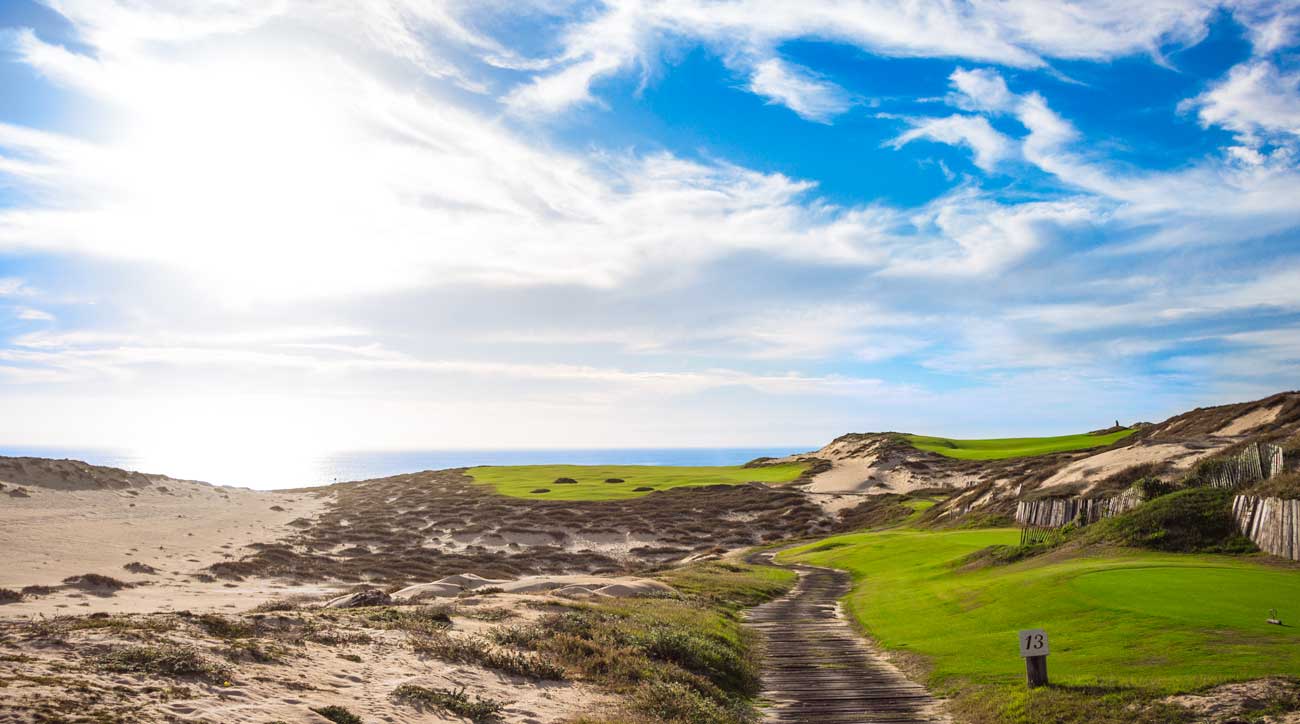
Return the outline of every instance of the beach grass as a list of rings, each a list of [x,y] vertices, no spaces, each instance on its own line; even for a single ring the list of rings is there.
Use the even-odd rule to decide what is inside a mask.
[[[1100,434],[1089,433],[1050,437],[983,439],[955,439],[918,435],[903,435],[905,439],[916,448],[959,459],[974,460],[991,460],[1040,455],[1059,452],[1082,450],[1109,445],[1136,432],[1131,428]]]
[[[492,487],[501,494],[520,498],[566,500],[613,500],[639,497],[653,492],[682,487],[694,487],[723,484],[734,485],[750,482],[785,483],[797,479],[808,466],[800,462],[759,467],[721,466],[579,465],[484,466],[472,468],[467,472],[475,481]]]
[[[1016,546],[1019,531],[1009,529],[947,531],[894,530],[838,536],[783,553],[781,558],[850,570],[856,583],[845,604],[853,617],[882,647],[921,662],[936,689],[974,699],[1023,700],[1025,669],[1016,649],[1019,629],[1044,628],[1050,639],[1049,671],[1054,686],[1136,693],[1145,698],[1228,682],[1283,674],[1300,675],[1300,576],[1294,569],[1269,566],[1254,557],[1165,553],[1118,548],[1092,549],[1071,554],[1061,551],[1007,565],[970,565],[968,556],[991,545]],[[1287,627],[1265,623],[1272,607],[1277,607]],[[996,714],[987,721],[1014,721]]]

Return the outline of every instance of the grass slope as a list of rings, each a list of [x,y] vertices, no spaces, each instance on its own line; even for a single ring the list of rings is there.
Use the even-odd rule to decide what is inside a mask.
[[[753,482],[782,483],[796,479],[806,468],[805,464],[793,463],[761,467],[747,468],[740,466],[707,467],[616,465],[599,466],[563,465],[487,466],[472,468],[468,472],[477,482],[490,485],[500,494],[521,498],[565,500],[610,500],[640,497],[654,491],[637,488],[651,488],[655,491],[684,487]],[[560,478],[570,478],[577,483],[555,483]],[[618,479],[624,482],[608,483],[608,479]],[[549,491],[544,493],[533,492],[542,489]]]
[[[905,439],[916,448],[959,459],[976,460],[989,460],[1040,455],[1058,452],[1081,450],[1109,445],[1134,433],[1135,429],[1126,429],[1106,434],[1093,434],[1089,433],[1052,437],[1015,438],[965,440],[916,435],[903,435]]]
[[[1081,557],[1044,556],[1010,565],[964,569],[959,565],[967,555],[991,545],[1015,545],[1018,533],[1010,529],[929,532],[896,530],[835,537],[782,554],[784,558],[845,569],[854,574],[855,586],[847,601],[848,610],[885,648],[922,655],[931,667],[931,684],[949,688],[987,685],[1004,689],[1004,700],[1023,690],[1024,668],[1016,649],[1016,630],[1040,627],[1048,631],[1051,643],[1050,671],[1053,683],[1071,686],[1110,686],[1154,692],[1182,691],[1216,683],[1282,674],[1300,675],[1300,576],[1297,572],[1224,556],[1177,554],[1116,549]],[[1268,608],[1278,607],[1288,627],[1265,624]]]

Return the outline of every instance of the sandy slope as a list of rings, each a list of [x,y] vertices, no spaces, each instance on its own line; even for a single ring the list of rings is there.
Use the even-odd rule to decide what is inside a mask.
[[[403,684],[449,690],[464,689],[472,695],[504,703],[502,720],[514,724],[542,724],[609,707],[613,698],[581,683],[530,679],[498,672],[475,665],[447,663],[416,653],[406,632],[377,627],[364,608],[352,612],[309,609],[281,613],[228,615],[224,620],[246,624],[261,619],[268,632],[253,638],[221,638],[205,628],[202,620],[186,615],[156,614],[117,618],[119,627],[49,632],[34,624],[0,619],[0,638],[9,657],[0,657],[0,721],[35,722],[37,714],[125,715],[130,722],[211,722],[261,724],[271,721],[327,723],[309,710],[331,705],[344,706],[368,722],[415,723],[466,721],[434,709],[422,708],[393,699],[393,691]],[[499,594],[460,599],[452,609],[451,636],[477,639],[495,625],[523,625],[553,608],[557,600],[548,596]],[[213,678],[177,677],[104,671],[96,658],[107,651],[161,643],[199,652],[206,661],[226,667],[226,674]],[[487,608],[502,618],[491,623],[475,619],[475,612]],[[263,653],[258,658],[237,652],[251,644]]]
[[[318,514],[326,499],[308,494],[281,494],[209,486],[201,483],[170,480],[122,489],[55,489],[31,486],[28,478],[25,498],[0,493],[0,546],[0,588],[18,589],[30,585],[60,586],[65,577],[95,573],[142,584],[107,596],[96,596],[68,587],[49,595],[32,598],[0,608],[2,616],[101,611],[124,612],[191,608],[196,610],[249,605],[250,598],[264,598],[284,587],[273,581],[249,580],[237,583],[202,582],[191,576],[210,564],[238,555],[250,543],[274,540],[289,532],[289,521]],[[152,575],[127,572],[125,564],[139,562],[158,570]]]

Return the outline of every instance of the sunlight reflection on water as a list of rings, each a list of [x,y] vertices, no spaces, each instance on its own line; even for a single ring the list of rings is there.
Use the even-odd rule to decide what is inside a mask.
[[[287,488],[388,476],[408,472],[483,465],[572,464],[669,465],[737,465],[761,456],[779,456],[816,448],[812,445],[765,448],[650,448],[361,451],[341,451],[325,453],[255,448],[234,452],[219,448],[181,451],[51,447],[0,447],[0,455],[79,459],[89,463],[206,482],[264,489]]]

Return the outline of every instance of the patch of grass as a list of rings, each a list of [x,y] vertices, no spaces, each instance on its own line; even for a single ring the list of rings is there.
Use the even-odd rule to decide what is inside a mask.
[[[1270,607],[1279,607],[1285,621],[1289,604],[1300,599],[1300,578],[1295,572],[1229,556],[1108,548],[1065,549],[1000,566],[962,567],[963,559],[990,546],[1013,546],[1019,541],[1017,530],[895,530],[839,536],[827,541],[846,544],[817,550],[820,542],[783,554],[783,558],[849,570],[856,584],[845,602],[849,612],[882,646],[925,662],[930,683],[976,713],[970,722],[1067,722],[1178,721],[1159,717],[1123,719],[1124,707],[1162,695],[1300,670],[1300,628],[1269,626],[1264,620]],[[1024,665],[1015,652],[1017,630],[1042,627],[1051,638],[1050,672],[1054,687],[1050,692],[1024,694]],[[1057,708],[1088,698],[1070,693],[1105,686],[1104,704],[1081,706],[1078,718]]]
[[[918,449],[934,452],[948,457],[971,460],[990,460],[1041,455],[1059,452],[1082,450],[1109,445],[1134,433],[1137,429],[1125,429],[1104,434],[1081,434],[1051,437],[988,439],[954,439],[917,435],[905,435],[901,437]]]
[[[467,472],[479,483],[492,486],[498,493],[514,497],[529,498],[543,494],[535,491],[550,490],[545,498],[555,500],[610,500],[640,497],[649,488],[657,490],[725,484],[734,485],[749,482],[784,483],[797,479],[808,466],[802,463],[787,464],[750,468],[739,466],[701,467],[616,465],[608,466],[551,465],[514,466],[488,466],[472,468]],[[630,486],[607,485],[606,481],[612,479],[626,481]],[[561,480],[573,480],[557,488],[549,487]]]
[[[1263,481],[1244,489],[1237,491],[1239,494],[1262,497],[1272,497],[1286,499],[1300,499],[1300,471],[1289,471],[1276,476],[1268,480]]]
[[[0,604],[14,603],[23,600],[24,595],[18,591],[5,588],[0,588]]]
[[[409,607],[388,607],[366,613],[364,617],[366,622],[377,625],[381,628],[428,634],[444,631],[452,625],[451,613],[455,610],[453,606],[440,604],[436,605]]]
[[[1055,724],[1190,724],[1195,718],[1184,708],[1157,701],[1152,695],[1140,691],[1103,686],[1053,686],[1037,689],[984,687],[950,701],[950,708],[961,721],[971,724],[1041,724],[1046,721]]]
[[[1086,529],[1083,536],[1084,540],[1106,542],[1127,546],[1179,552],[1213,552],[1236,553],[1256,551],[1256,546],[1240,533],[1232,516],[1233,491],[1211,488],[1195,488],[1176,492],[1154,499],[1123,515],[1103,521]]]
[[[672,569],[659,573],[657,577],[681,593],[704,600],[712,606],[731,612],[750,607],[783,595],[794,585],[797,575],[791,571],[767,566],[759,566],[721,561],[711,561]]]
[[[364,724],[363,719],[343,706],[331,705],[317,708],[309,709],[314,712],[336,724]]]
[[[144,673],[178,678],[189,677],[222,680],[228,679],[231,671],[228,667],[209,659],[193,648],[172,644],[129,646],[111,651],[98,657],[97,661],[100,667],[108,671],[124,673]]]
[[[411,637],[410,644],[415,653],[451,663],[473,664],[522,677],[545,680],[561,680],[565,678],[565,669],[547,657],[534,653],[526,653],[502,649],[492,646],[486,640],[472,636],[454,636],[442,631]]]
[[[419,707],[428,707],[438,709],[455,716],[467,718],[476,724],[499,720],[499,713],[505,708],[505,703],[497,700],[476,696],[471,700],[463,687],[457,689],[429,688],[411,684],[403,684],[393,691],[392,696],[397,701]]]

